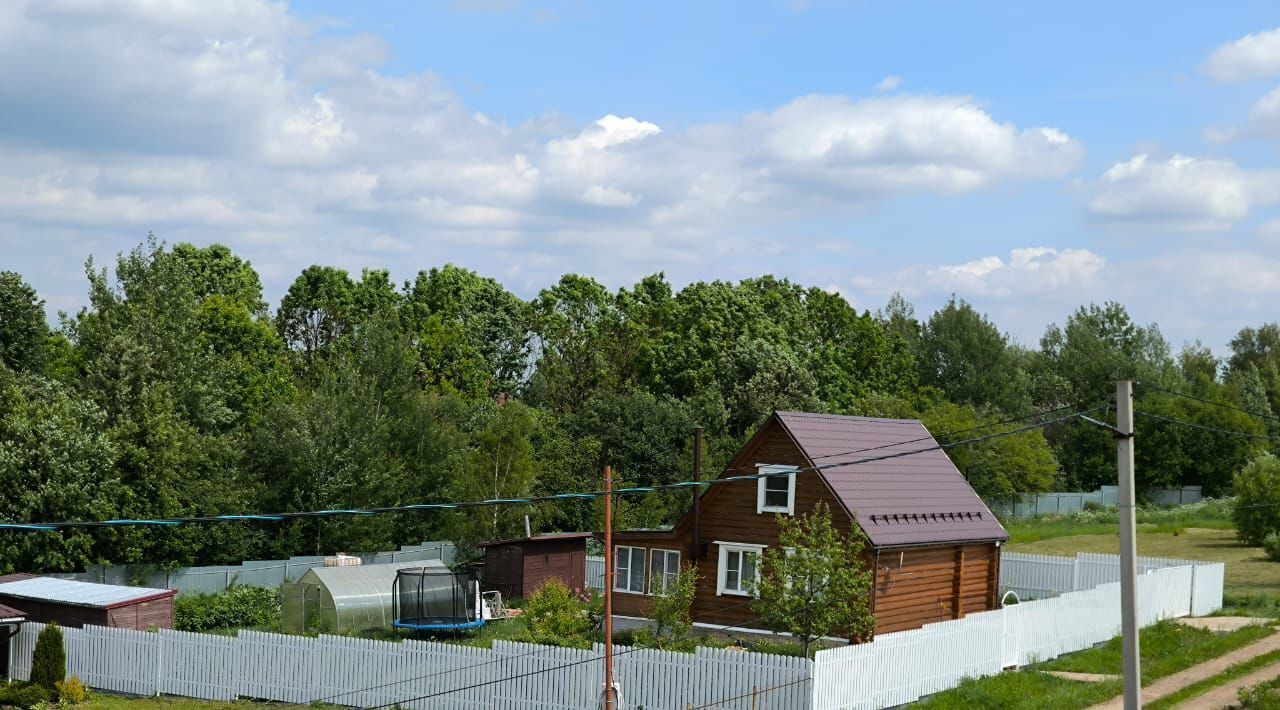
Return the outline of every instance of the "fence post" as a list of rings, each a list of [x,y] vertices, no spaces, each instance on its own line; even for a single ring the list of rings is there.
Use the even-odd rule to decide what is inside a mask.
[[[1073,560],[1072,575],[1072,580],[1071,591],[1080,591],[1079,580],[1079,562],[1080,564],[1079,552]]]
[[[1195,602],[1196,578],[1199,565],[1192,564],[1192,569],[1190,589],[1189,599],[1188,616],[1194,616],[1195,612]]]

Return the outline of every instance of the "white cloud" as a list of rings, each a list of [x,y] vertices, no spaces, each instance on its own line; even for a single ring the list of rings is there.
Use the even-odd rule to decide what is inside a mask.
[[[1093,213],[1107,220],[1136,223],[1165,228],[1193,230],[1222,230],[1245,218],[1252,207],[1280,201],[1280,171],[1243,169],[1230,160],[1200,158],[1177,155],[1164,159],[1153,158],[1145,153],[1111,166],[1094,184],[1088,206]]]
[[[1225,82],[1235,82],[1261,78],[1280,74],[1280,28],[1247,35],[1216,48],[1201,66],[1201,71],[1215,80]]]
[[[879,82],[874,87],[876,91],[885,92],[892,91],[896,89],[901,85],[902,81],[901,77],[894,75],[888,75]]]
[[[1081,298],[1080,293],[1098,287],[1108,263],[1103,257],[1087,249],[1077,248],[1024,247],[1012,249],[1006,257],[990,255],[959,264],[909,267],[888,276],[857,275],[849,280],[855,289],[884,296],[899,291],[914,297],[934,298],[954,293],[968,300],[981,299],[986,301],[1054,297],[1070,294],[1076,299]]]
[[[1067,289],[1087,288],[1095,284],[1106,265],[1104,258],[1086,249],[1057,249],[1045,247],[1029,247],[1012,250],[1007,261],[998,256],[989,256],[962,264],[932,268],[925,271],[924,276],[930,290],[985,296],[1003,297],[1050,294]]]
[[[382,38],[367,34],[340,36],[333,27],[304,22],[280,4],[257,0],[183,5],[142,1],[108,4],[33,1],[0,3],[0,101],[6,116],[0,135],[0,234],[59,234],[66,257],[78,262],[88,243],[128,246],[153,229],[165,239],[218,240],[249,251],[265,275],[294,273],[306,259],[358,260],[370,252],[428,259],[518,260],[523,279],[553,256],[572,256],[611,268],[612,245],[624,244],[628,257],[651,268],[733,252],[785,218],[844,215],[905,194],[969,192],[1002,182],[1062,177],[1080,165],[1081,143],[1055,128],[1014,126],[967,96],[809,96],[720,123],[674,128],[600,108],[601,119],[583,125],[552,114],[517,124],[477,112],[432,73],[395,74],[382,68],[390,53]]]

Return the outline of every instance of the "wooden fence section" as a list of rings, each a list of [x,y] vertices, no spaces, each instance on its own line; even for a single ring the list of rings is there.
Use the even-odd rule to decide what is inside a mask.
[[[246,631],[234,637],[164,630],[150,633],[124,629],[87,627],[63,630],[69,674],[78,675],[89,687],[139,695],[167,694],[212,700],[228,700],[240,697],[304,704],[319,700],[339,705],[370,707],[398,704],[411,708],[579,710],[594,707],[602,689],[602,649],[581,650],[499,641],[490,649],[421,641],[396,642],[332,636],[306,637]],[[627,708],[643,707],[649,710],[684,710],[688,705],[747,710],[756,692],[758,708],[808,708],[810,663],[807,659],[703,648],[692,654],[618,647],[615,652],[616,676]],[[27,623],[13,640],[11,674],[18,679],[28,679],[35,641],[44,624]]]
[[[818,710],[888,707],[912,702],[927,695],[954,687],[964,678],[993,675],[1005,668],[1019,666],[1081,650],[1116,636],[1121,631],[1119,582],[975,614],[960,619],[927,625],[919,629],[880,636],[870,643],[820,651],[814,656],[811,709]],[[1163,619],[1187,616],[1192,610],[1198,566],[1190,565],[1148,571],[1138,578],[1139,624],[1146,626]],[[1217,570],[1219,606],[1221,595],[1221,564],[1207,566]],[[1203,579],[1214,579],[1214,569],[1209,569]]]

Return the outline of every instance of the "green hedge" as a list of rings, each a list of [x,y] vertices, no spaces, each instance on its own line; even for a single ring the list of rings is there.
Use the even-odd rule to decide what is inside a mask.
[[[181,596],[176,600],[174,626],[178,630],[199,632],[213,630],[243,628],[277,628],[280,620],[280,598],[277,590],[245,586],[236,586],[218,594]]]

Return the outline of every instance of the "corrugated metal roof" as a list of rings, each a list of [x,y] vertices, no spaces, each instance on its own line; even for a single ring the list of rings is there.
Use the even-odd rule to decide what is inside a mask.
[[[485,542],[478,545],[482,547],[496,545],[520,543],[532,543],[582,539],[586,539],[592,537],[594,533],[588,532],[560,532],[556,533],[548,533],[527,537]]]
[[[820,470],[820,474],[848,510],[853,511],[873,546],[913,545],[974,540],[1008,540],[1006,532],[942,449],[923,453],[864,463],[850,463]],[[938,444],[919,420],[873,418],[793,412],[775,412],[776,418],[812,463],[819,466],[929,448]]]
[[[12,607],[0,603],[0,620],[25,619],[26,617],[26,613]]]
[[[127,604],[175,595],[173,590],[113,585],[85,582],[47,577],[32,577],[0,584],[0,595],[18,598],[97,608],[111,608]]]

